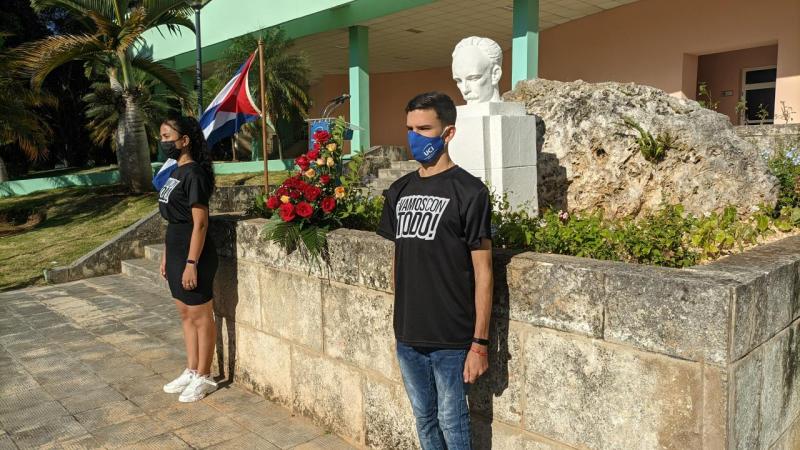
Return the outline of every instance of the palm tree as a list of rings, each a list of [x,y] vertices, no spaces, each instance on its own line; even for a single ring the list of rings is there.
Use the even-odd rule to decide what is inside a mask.
[[[178,96],[187,97],[188,93],[179,76],[175,71],[153,60],[150,53],[143,48],[142,34],[152,28],[163,26],[171,33],[177,33],[180,26],[195,30],[189,18],[191,11],[185,0],[31,0],[32,7],[38,12],[51,8],[60,8],[68,12],[84,29],[84,33],[51,36],[38,41],[24,44],[17,48],[19,71],[30,78],[33,91],[39,90],[48,74],[58,66],[74,60],[82,60],[93,66],[104,66],[110,89],[122,100],[114,137],[121,180],[133,192],[144,192],[152,189],[150,155],[143,112],[146,102],[140,83],[143,78],[135,76],[134,71],[139,69],[159,81]]]
[[[88,126],[93,143],[101,147],[110,141],[113,150],[117,151],[118,140],[115,138],[118,131],[118,125],[125,110],[125,100],[121,92],[112,88],[109,83],[100,81],[92,83],[90,92],[81,98],[86,105],[86,115],[89,120]],[[176,95],[158,89],[159,82],[145,72],[134,68],[131,74],[135,82],[135,95],[140,106],[140,112],[146,135],[150,145],[156,146],[158,138],[160,125],[163,120],[180,100]]]
[[[47,154],[47,142],[52,129],[36,110],[42,106],[55,106],[56,100],[50,95],[43,92],[36,95],[28,89],[19,81],[10,76],[11,72],[8,67],[9,55],[0,53],[0,119],[0,145],[16,144],[27,155],[29,159],[34,160]],[[0,182],[8,181],[9,177],[4,161],[0,156]],[[0,41],[4,37],[0,32]]]
[[[309,100],[307,95],[309,66],[307,59],[303,54],[291,53],[292,41],[287,38],[284,29],[278,27],[269,29],[261,35],[264,41],[264,60],[267,108],[268,118],[273,125],[280,118],[289,120],[294,116],[306,118],[309,105]],[[218,69],[214,75],[224,85],[243,63],[258,47],[258,35],[248,34],[233,40],[220,59]],[[260,98],[259,67],[255,62],[250,68],[253,72],[249,78],[251,91],[255,93],[254,98],[258,103]],[[255,122],[253,126],[257,128],[259,122]]]

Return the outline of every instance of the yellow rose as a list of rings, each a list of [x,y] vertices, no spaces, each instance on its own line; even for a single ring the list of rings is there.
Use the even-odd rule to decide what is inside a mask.
[[[316,164],[319,166],[321,166],[325,165],[326,162],[325,159],[320,157],[316,160]]]
[[[290,201],[290,197],[285,195],[284,195],[280,197],[280,201],[283,203],[288,203]]]
[[[316,173],[314,169],[309,169],[305,172],[305,176],[308,178],[312,178],[314,177]]]
[[[327,166],[329,167],[333,167],[335,164],[334,158],[328,157],[327,162]]]
[[[337,144],[335,143],[329,143],[326,147],[328,151],[332,152],[336,151],[337,147]]]
[[[346,194],[345,188],[341,186],[337,187],[336,187],[334,192],[337,199],[339,199],[343,198]]]

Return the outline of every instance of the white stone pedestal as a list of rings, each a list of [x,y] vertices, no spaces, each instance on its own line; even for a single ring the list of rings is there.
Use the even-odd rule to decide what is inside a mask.
[[[479,177],[491,187],[497,196],[506,194],[511,205],[515,210],[523,207],[531,214],[538,215],[536,135],[536,126],[535,117],[527,115],[523,104],[512,102],[487,102],[457,107],[456,135],[449,145],[449,153],[454,162],[475,176]]]

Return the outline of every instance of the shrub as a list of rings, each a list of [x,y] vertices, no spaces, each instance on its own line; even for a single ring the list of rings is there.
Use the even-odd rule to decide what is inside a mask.
[[[780,149],[768,158],[768,165],[771,172],[779,180],[779,187],[778,202],[776,208],[776,212],[786,207],[796,207],[800,206],[800,150],[796,147]]]
[[[538,217],[527,214],[524,209],[513,209],[506,198],[493,196],[492,212],[493,244],[497,247],[679,268],[690,266],[742,250],[775,232],[790,232],[800,228],[800,156],[796,147],[777,153],[769,159],[769,168],[781,183],[778,207],[758,206],[747,214],[740,214],[735,207],[728,207],[719,213],[709,213],[699,217],[687,213],[680,204],[664,205],[657,211],[642,218],[606,220],[600,212],[584,214],[570,214],[566,212],[544,209]],[[369,231],[376,231],[382,214],[383,196],[369,197],[358,175],[363,158],[360,154],[351,159],[339,181],[348,194],[340,201],[336,226]],[[263,206],[264,200],[261,196],[250,211],[263,216],[269,216],[269,210]]]
[[[654,163],[662,162],[668,150],[673,149],[677,147],[677,139],[667,132],[662,133],[655,137],[630,118],[624,117],[624,124],[630,128],[635,130],[640,134],[636,140],[639,150],[644,158],[648,161]]]

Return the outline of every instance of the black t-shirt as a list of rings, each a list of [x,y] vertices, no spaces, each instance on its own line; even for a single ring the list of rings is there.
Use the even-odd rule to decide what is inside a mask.
[[[475,323],[475,286],[471,250],[478,249],[482,238],[491,238],[491,207],[488,188],[477,178],[457,166],[433,176],[421,177],[416,170],[400,178],[384,193],[385,201],[378,234],[395,242],[395,267],[396,273],[394,327],[396,339],[405,344],[426,347],[449,348],[468,348],[471,344]]]
[[[211,193],[211,184],[209,178],[200,165],[193,161],[177,167],[159,192],[159,212],[170,223],[192,223],[191,205],[198,204],[208,206]]]

